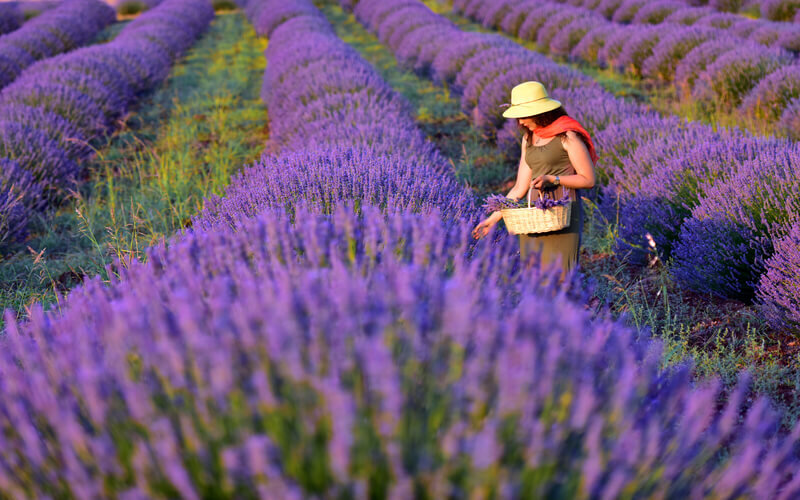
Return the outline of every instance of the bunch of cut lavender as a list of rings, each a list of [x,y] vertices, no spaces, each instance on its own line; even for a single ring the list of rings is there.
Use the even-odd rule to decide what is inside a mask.
[[[569,191],[565,190],[563,196],[559,199],[552,198],[545,195],[541,198],[537,198],[535,202],[532,206],[544,210],[568,204],[571,200],[570,201]]]
[[[486,198],[485,203],[481,206],[486,210],[487,214],[505,209],[522,208],[528,205],[522,203],[518,200],[510,198],[503,195],[495,194]]]

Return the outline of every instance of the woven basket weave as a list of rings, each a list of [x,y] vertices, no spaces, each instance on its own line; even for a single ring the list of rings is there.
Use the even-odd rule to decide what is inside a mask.
[[[503,209],[501,212],[508,231],[512,234],[542,233],[560,230],[568,226],[570,222],[571,208],[571,203],[546,209],[540,209],[535,207],[531,207],[531,189],[529,189],[527,196],[528,204],[528,208]],[[539,192],[540,200],[542,196]]]

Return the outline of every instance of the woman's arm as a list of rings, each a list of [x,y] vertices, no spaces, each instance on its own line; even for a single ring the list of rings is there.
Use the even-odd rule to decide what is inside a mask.
[[[532,177],[532,172],[525,161],[526,142],[523,137],[520,160],[515,184],[505,197],[517,199],[527,196]],[[495,211],[478,224],[473,230],[472,234],[474,238],[480,238],[486,235],[496,223],[502,219],[502,213],[499,211]]]
[[[526,196],[531,184],[532,172],[525,160],[526,150],[526,140],[523,136],[522,142],[521,153],[516,181],[513,187],[505,197],[511,198],[520,199]]]
[[[564,140],[562,140],[562,145],[567,152],[572,165],[575,169],[576,173],[572,175],[562,176],[559,179],[562,186],[575,189],[587,189],[592,188],[595,184],[595,178],[593,164],[587,146],[579,136],[573,131],[568,131]],[[555,176],[551,175],[542,175],[533,180],[533,186],[539,189],[555,181]]]

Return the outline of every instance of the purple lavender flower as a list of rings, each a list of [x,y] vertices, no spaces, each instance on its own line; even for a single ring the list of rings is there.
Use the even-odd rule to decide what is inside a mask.
[[[705,71],[706,67],[722,55],[736,48],[740,43],[733,37],[725,37],[720,39],[712,39],[702,43],[690,50],[682,60],[677,63],[674,80],[676,86],[684,95],[690,94],[696,80],[701,74]]]
[[[646,0],[623,0],[619,5],[611,18],[611,20],[617,23],[631,23],[640,9],[647,4]]]
[[[488,214],[497,211],[505,209],[522,208],[528,205],[523,204],[521,200],[514,200],[502,195],[495,194],[487,197],[482,207]]]
[[[679,24],[692,25],[701,18],[710,14],[714,13],[714,9],[707,7],[687,7],[685,6],[674,11],[664,19],[664,22]]]
[[[562,28],[580,16],[584,16],[588,13],[580,9],[568,9],[560,12],[552,16],[543,23],[537,33],[536,42],[539,47],[548,48],[551,41]]]
[[[607,38],[601,49],[598,52],[597,61],[605,67],[617,67],[617,63],[621,54],[631,37],[640,35],[651,31],[651,27],[638,25],[632,26],[627,26],[615,29]]]
[[[685,8],[685,4],[681,2],[671,2],[660,2],[647,4],[641,7],[632,18],[631,22],[635,24],[659,24],[665,21],[668,16],[680,9]]]
[[[620,7],[624,0],[602,0],[597,6],[595,10],[608,19],[611,20],[616,12]]]
[[[781,114],[780,119],[777,125],[777,129],[787,136],[795,140],[800,140],[800,98],[791,99]]]
[[[790,101],[795,98],[800,97],[800,66],[794,65],[781,68],[763,78],[758,84],[744,99],[740,107],[741,111],[769,122],[773,122],[779,119],[784,110],[788,107]]]
[[[500,22],[500,28],[505,32],[513,36],[520,36],[519,31],[522,25],[527,18],[532,8],[541,4],[540,3],[532,0],[525,0],[521,2],[516,2],[514,6],[509,10]]]
[[[703,17],[696,21],[694,25],[698,26],[713,27],[713,28],[726,29],[742,21],[741,17],[737,15],[729,13],[716,12]]]
[[[536,9],[528,11],[525,18],[518,29],[518,37],[527,41],[536,41],[539,31],[546,22],[552,17],[563,13],[565,10],[563,6],[556,3],[547,2],[538,5]]]
[[[619,71],[628,73],[637,76],[641,76],[643,62],[652,55],[653,49],[659,42],[661,38],[675,32],[675,30],[682,30],[684,27],[678,27],[667,24],[660,24],[655,26],[645,25],[642,30],[631,31],[629,39],[625,42],[614,63],[614,67]]]
[[[757,292],[758,299],[762,306],[769,321],[777,328],[787,328],[800,334],[800,303],[798,299],[800,295],[800,284],[796,270],[800,268],[800,222],[794,222],[786,232],[786,236],[780,239],[775,243],[774,254],[766,263],[766,270],[760,279]]]
[[[726,12],[739,12],[745,4],[745,0],[710,0],[708,5],[719,11]]]
[[[675,275],[693,288],[725,296],[752,299],[759,277],[764,271],[765,262],[773,253],[773,239],[784,235],[792,214],[798,213],[800,177],[800,152],[795,145],[786,144],[784,148],[771,155],[763,155],[743,164],[734,175],[707,188],[703,197],[692,211],[692,217],[684,223],[675,253]],[[765,178],[775,180],[771,182],[763,182]]]
[[[24,22],[24,15],[19,5],[15,2],[0,4],[0,35],[2,35],[13,31],[19,28]]]
[[[0,37],[0,80],[0,89],[10,83],[28,66],[36,60],[43,59],[70,50],[87,43],[106,26],[115,21],[116,14],[108,5],[95,0],[67,0],[54,9],[49,10],[26,23],[20,28]]]
[[[33,214],[41,205],[43,200],[41,187],[35,182],[32,175],[23,169],[15,162],[2,158],[0,162],[0,248],[23,239],[27,233],[27,227],[29,220]]]
[[[609,24],[604,19],[598,16],[582,16],[565,25],[551,40],[549,47],[550,51],[555,54],[565,56],[569,56],[586,35],[596,27],[600,25]]]
[[[598,64],[602,62],[600,54],[608,39],[620,29],[614,24],[609,23],[604,25],[600,25],[589,30],[577,45],[573,49],[570,54],[572,58],[579,59],[592,64]]]
[[[675,76],[675,68],[691,50],[708,40],[717,38],[722,34],[714,28],[691,27],[683,29],[675,29],[662,35],[658,42],[652,49],[652,55],[645,59],[641,67],[643,75],[654,79],[659,79],[666,82],[671,82]]]
[[[775,21],[791,21],[795,16],[800,6],[794,0],[766,0],[759,3],[762,17]]]
[[[727,106],[738,106],[747,93],[751,91],[762,78],[774,71],[791,60],[791,56],[785,53],[755,47],[739,46],[737,50],[729,51],[723,54],[710,64],[694,83],[693,96],[708,102],[714,102],[718,105]]]

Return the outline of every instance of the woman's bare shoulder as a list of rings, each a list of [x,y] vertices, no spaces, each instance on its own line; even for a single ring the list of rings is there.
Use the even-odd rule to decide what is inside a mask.
[[[573,141],[580,140],[577,134],[574,130],[567,130],[564,135],[562,142],[568,143]]]

